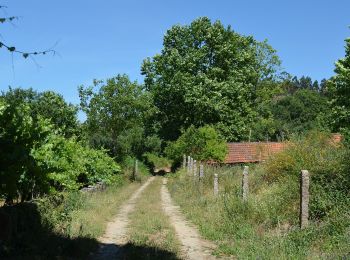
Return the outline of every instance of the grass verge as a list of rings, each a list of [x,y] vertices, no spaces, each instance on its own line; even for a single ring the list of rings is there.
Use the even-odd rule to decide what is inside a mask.
[[[298,224],[298,185],[294,182],[287,179],[282,182],[267,183],[264,179],[265,173],[263,167],[251,165],[249,179],[250,184],[249,197],[247,204],[242,202],[241,195],[242,167],[229,167],[209,168],[205,169],[205,179],[200,181],[182,170],[169,179],[168,183],[170,192],[176,203],[180,206],[186,217],[198,227],[201,234],[206,238],[215,242],[218,246],[215,253],[219,255],[232,255],[240,259],[299,259],[340,258],[347,259],[350,255],[350,211],[340,212],[318,222],[312,221],[309,228],[300,231]],[[219,197],[213,197],[213,173],[219,173]]]

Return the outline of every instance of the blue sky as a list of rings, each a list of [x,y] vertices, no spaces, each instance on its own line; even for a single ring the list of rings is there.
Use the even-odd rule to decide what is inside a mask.
[[[174,24],[187,24],[197,17],[208,16],[212,21],[220,20],[226,25],[230,24],[235,31],[245,35],[252,35],[259,40],[268,39],[270,44],[278,51],[284,69],[295,76],[308,75],[318,80],[332,76],[335,61],[344,55],[344,39],[350,36],[349,0],[303,0],[286,1],[280,0],[248,0],[244,1],[224,0],[209,1],[203,0],[154,1],[130,0],[126,1],[108,0],[92,1],[73,0],[48,1],[36,0],[27,1],[13,0],[0,0],[0,5],[7,5],[6,14],[2,12],[1,16],[17,15],[21,18],[14,25],[0,24],[1,40],[20,49],[27,50],[40,50],[52,46],[55,42],[59,41],[55,48],[60,55],[53,57],[49,55],[35,58],[41,69],[29,59],[25,60],[19,56],[13,56],[13,67],[11,55],[0,48],[0,90],[6,90],[9,86],[26,88],[31,87],[39,91],[53,90],[62,94],[69,102],[78,103],[77,85],[90,85],[93,79],[104,79],[120,73],[125,73],[141,82],[140,66],[144,58],[152,56],[161,50],[163,34]]]

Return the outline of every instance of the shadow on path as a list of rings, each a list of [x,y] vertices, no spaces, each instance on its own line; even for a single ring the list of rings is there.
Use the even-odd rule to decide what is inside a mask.
[[[8,206],[0,207],[0,259],[94,259],[178,259],[175,254],[157,248],[139,245],[129,244],[118,247],[113,244],[103,244],[93,238],[81,236],[73,238],[53,232],[53,226],[42,219],[38,207],[35,203],[22,203],[12,206]],[[106,247],[106,251],[119,252],[115,257],[110,254],[107,258],[93,257],[92,253],[97,252],[100,247]],[[57,224],[63,221],[57,218]]]
[[[103,260],[112,259],[135,260],[139,259],[146,260],[159,260],[164,259],[175,260],[180,259],[174,253],[161,249],[155,247],[151,247],[142,245],[137,245],[130,243],[122,246],[118,246],[114,244],[104,244],[100,245],[104,248],[105,255],[91,256],[90,258],[91,260],[96,259],[100,260],[105,259]]]

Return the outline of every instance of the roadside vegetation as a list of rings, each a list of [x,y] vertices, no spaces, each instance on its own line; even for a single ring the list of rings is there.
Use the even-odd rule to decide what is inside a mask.
[[[1,244],[0,256],[6,258],[30,258],[44,259],[61,258],[66,259],[72,257],[76,259],[86,259],[90,253],[97,249],[99,244],[97,240],[104,232],[107,224],[118,211],[119,206],[140,186],[139,182],[128,184],[128,180],[120,180],[112,185],[107,187],[106,190],[93,192],[64,192],[59,194],[47,196],[33,201],[0,208],[0,214],[5,214],[10,216],[13,230],[11,230],[12,235],[9,240]]]
[[[298,259],[313,258],[349,258],[350,246],[350,196],[349,191],[350,183],[349,151],[339,143],[333,143],[327,134],[314,133],[302,138],[293,139],[287,150],[270,158],[266,163],[259,165],[250,165],[249,178],[249,198],[246,204],[242,199],[242,166],[233,167],[209,166],[205,167],[205,178],[201,181],[182,170],[169,179],[170,190],[175,200],[181,207],[188,218],[197,225],[203,236],[219,244],[216,254],[233,255],[239,258],[287,259],[294,258]],[[307,169],[311,172],[310,191],[310,215],[311,225],[302,231],[299,227],[299,175],[301,169]],[[213,193],[213,176],[215,172],[219,175],[219,196],[215,197]]]
[[[350,76],[350,39],[345,40],[345,57],[336,62],[333,77],[318,82],[307,76],[297,77],[281,70],[281,62],[276,51],[266,40],[261,42],[250,36],[242,35],[219,21],[212,22],[208,17],[199,17],[187,25],[174,25],[165,32],[161,52],[144,60],[141,66],[144,82],[138,82],[121,73],[108,79],[94,80],[92,86],[78,86],[80,105],[69,104],[60,94],[50,91],[38,92],[32,89],[10,88],[0,94],[0,224],[9,228],[0,230],[0,257],[17,253],[45,257],[52,258],[85,256],[97,246],[96,239],[101,233],[107,219],[115,213],[118,206],[152,171],[175,169],[182,163],[183,155],[189,155],[198,161],[223,163],[228,152],[226,142],[257,141],[286,141],[291,144],[286,151],[273,157],[263,165],[252,165],[250,176],[250,196],[247,205],[240,201],[241,167],[206,169],[204,180],[200,183],[180,171],[170,181],[172,194],[190,219],[197,224],[205,236],[219,243],[217,253],[256,258],[283,257],[347,257],[349,250],[349,210]],[[165,219],[161,217],[156,193],[158,180],[142,199],[133,221],[135,229],[132,243],[156,247],[149,252],[158,258],[157,247],[177,255],[177,245]],[[297,229],[298,173],[302,168],[311,172],[311,226],[304,230]],[[221,196],[214,198],[211,189],[213,171],[219,174]],[[108,187],[106,191],[83,195],[80,190],[103,182]],[[324,132],[342,133],[343,143],[333,144]],[[83,112],[87,118],[84,122],[78,121],[78,112]],[[157,235],[164,236],[164,240],[145,240]],[[24,53],[24,58],[33,54]]]

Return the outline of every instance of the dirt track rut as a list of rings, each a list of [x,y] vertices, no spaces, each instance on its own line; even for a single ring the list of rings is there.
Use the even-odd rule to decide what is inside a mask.
[[[171,197],[166,185],[168,180],[163,179],[163,184],[161,190],[162,206],[166,214],[170,219],[171,222],[174,227],[178,237],[182,245],[181,251],[184,258],[192,260],[207,259],[217,259],[211,255],[211,251],[215,248],[215,245],[206,240],[202,239],[197,230],[187,222],[182,213],[180,212],[179,207],[174,205],[172,201]]]
[[[99,240],[101,244],[97,254],[91,259],[117,259],[120,252],[120,248],[125,245],[128,241],[127,236],[127,227],[129,223],[128,215],[134,211],[137,200],[146,187],[153,181],[155,177],[151,177],[134,193],[128,201],[122,205],[119,211],[114,220],[108,223],[105,233]]]

